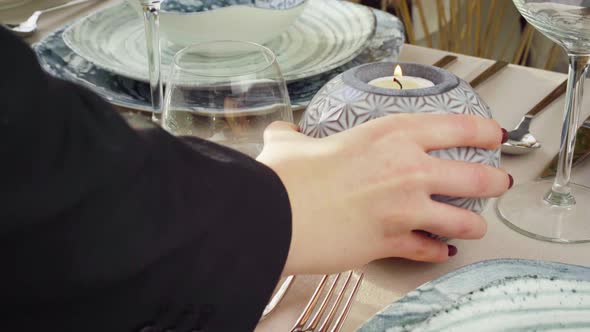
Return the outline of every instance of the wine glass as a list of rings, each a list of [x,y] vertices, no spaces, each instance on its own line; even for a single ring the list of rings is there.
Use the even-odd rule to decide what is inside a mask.
[[[156,122],[160,121],[162,109],[163,91],[163,86],[161,76],[160,44],[159,29],[159,13],[161,0],[132,0],[135,1],[139,1],[142,7],[142,11],[144,19],[145,32],[147,49],[148,65],[150,84],[151,99],[153,111],[152,120]]]
[[[254,43],[237,41],[211,41],[189,46],[175,55],[167,87],[162,118],[162,127],[177,136],[191,136],[206,139],[233,148],[255,158],[261,151],[263,144],[263,132],[266,126],[272,122],[279,120],[293,122],[293,117],[287,88],[274,54],[270,49]]]
[[[537,181],[517,186],[503,196],[498,202],[498,212],[505,223],[518,232],[537,239],[554,242],[569,243],[590,242],[590,226],[588,222],[590,214],[590,188],[570,183],[572,160],[583,92],[583,86],[590,57],[590,5],[589,1],[573,0],[514,0],[515,5],[526,20],[546,36],[563,47],[568,54],[569,60],[569,69],[564,118],[562,128],[557,175],[554,181]]]

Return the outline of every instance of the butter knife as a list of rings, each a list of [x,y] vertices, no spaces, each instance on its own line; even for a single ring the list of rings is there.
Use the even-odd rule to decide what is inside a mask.
[[[265,308],[262,315],[261,319],[266,318],[276,307],[282,300],[292,285],[295,279],[295,276],[288,276],[285,280],[281,285],[275,294]]]
[[[583,125],[578,129],[576,137],[576,141],[574,149],[574,154],[572,163],[572,167],[579,165],[583,161],[590,156],[590,116],[585,121]],[[556,155],[550,163],[541,174],[539,178],[546,178],[555,176],[557,171],[558,155]]]
[[[508,62],[502,61],[496,61],[493,65],[489,67],[470,82],[470,85],[474,88],[484,82],[491,77],[504,68],[508,65]]]
[[[470,82],[470,85],[474,88],[481,84],[501,70],[506,67],[510,63],[503,61],[497,61],[481,73]],[[457,57],[452,55],[447,55],[442,58],[434,63],[433,66],[443,68],[449,64],[457,59]]]
[[[434,63],[433,66],[440,68],[444,68],[445,67],[449,64],[456,60],[457,60],[457,56],[451,55],[447,55],[445,56]]]

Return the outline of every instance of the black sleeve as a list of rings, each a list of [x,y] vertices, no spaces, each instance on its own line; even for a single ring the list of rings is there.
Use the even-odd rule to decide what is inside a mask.
[[[277,175],[269,168],[244,155],[196,138],[188,144],[157,128],[135,131],[104,101],[87,90],[44,74],[28,46],[0,27],[0,203],[0,318],[0,331],[123,331],[252,331],[284,267],[291,236],[291,211],[286,191]]]

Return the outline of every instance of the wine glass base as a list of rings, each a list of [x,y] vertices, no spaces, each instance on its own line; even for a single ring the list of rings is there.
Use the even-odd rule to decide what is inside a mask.
[[[503,195],[497,202],[497,211],[500,217],[505,224],[516,231],[529,237],[544,241],[563,243],[575,243],[590,242],[590,188],[581,185],[571,184],[571,192],[577,203],[570,206],[555,206],[544,200],[552,185],[552,181],[542,180],[516,186]]]

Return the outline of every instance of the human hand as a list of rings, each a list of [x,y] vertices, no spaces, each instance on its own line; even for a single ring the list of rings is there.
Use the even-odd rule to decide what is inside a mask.
[[[343,132],[321,139],[311,138],[297,132],[297,125],[281,122],[270,124],[265,133],[265,146],[258,160],[272,168],[282,180],[288,192],[292,211],[292,239],[284,274],[327,273],[358,267],[378,258],[399,257],[421,261],[441,262],[447,260],[452,250],[446,243],[431,238],[419,231],[425,231],[446,237],[461,239],[480,239],[487,229],[484,219],[474,212],[432,200],[434,194],[463,197],[492,197],[502,195],[512,183],[510,176],[503,171],[486,165],[438,159],[427,154],[430,150],[464,146],[494,149],[500,145],[503,138],[502,130],[495,121],[467,115],[417,115],[401,114],[379,118]]]

